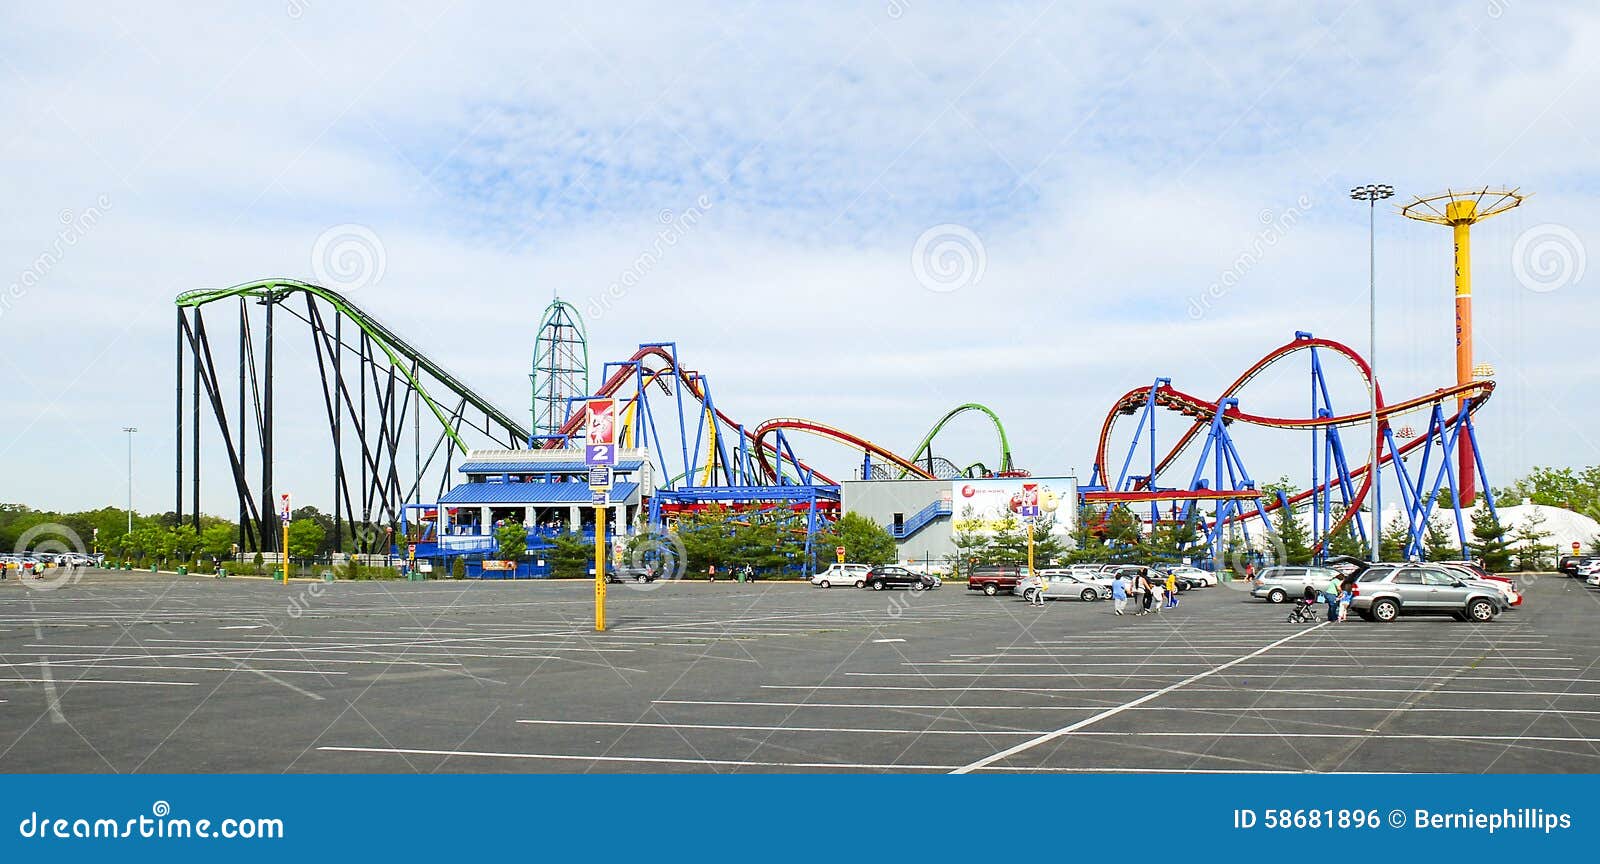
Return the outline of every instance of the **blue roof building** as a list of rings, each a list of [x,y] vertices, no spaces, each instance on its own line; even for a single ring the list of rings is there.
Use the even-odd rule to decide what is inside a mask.
[[[493,547],[492,536],[497,525],[518,521],[528,528],[530,537],[546,536],[563,531],[593,532],[594,524],[593,492],[588,484],[589,472],[580,449],[551,450],[472,450],[458,469],[463,480],[440,498],[436,511],[435,535],[441,552],[490,551]],[[654,491],[653,467],[646,449],[619,449],[606,505],[608,534],[632,534],[643,523]]]

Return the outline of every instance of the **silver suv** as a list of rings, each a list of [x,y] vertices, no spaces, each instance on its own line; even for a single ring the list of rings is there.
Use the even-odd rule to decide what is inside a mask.
[[[1502,592],[1484,584],[1465,581],[1445,568],[1418,564],[1375,564],[1359,573],[1351,608],[1368,621],[1390,622],[1403,614],[1447,614],[1459,620],[1489,622],[1509,606]]]
[[[1282,603],[1291,598],[1300,598],[1308,586],[1320,593],[1332,580],[1341,578],[1339,573],[1331,568],[1312,566],[1275,566],[1263,570],[1250,594],[1254,597],[1263,598],[1273,603]]]

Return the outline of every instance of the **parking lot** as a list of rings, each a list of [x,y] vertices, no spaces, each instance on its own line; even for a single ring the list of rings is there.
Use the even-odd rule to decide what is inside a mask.
[[[611,587],[609,632],[591,632],[592,586],[586,582],[277,583],[93,571],[53,591],[0,582],[0,770],[11,772],[593,772],[920,771],[933,772],[1600,772],[1600,597],[1576,580],[1551,575],[1526,582],[1526,605],[1487,625],[1432,619],[1305,625],[1286,624],[1285,612],[1226,586],[1187,592],[1180,607],[1157,616],[1114,617],[1109,603],[1055,601],[1038,610],[1012,597],[986,598],[954,584],[927,593],[818,589],[803,584],[700,582]]]

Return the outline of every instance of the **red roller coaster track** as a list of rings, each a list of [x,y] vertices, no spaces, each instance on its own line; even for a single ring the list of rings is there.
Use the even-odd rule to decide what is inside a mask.
[[[1154,475],[1158,477],[1209,427],[1220,406],[1270,366],[1299,351],[1322,348],[1344,356],[1356,367],[1370,391],[1376,394],[1379,421],[1377,433],[1381,440],[1390,418],[1458,398],[1466,400],[1470,412],[1476,412],[1495,390],[1493,381],[1475,381],[1436,390],[1431,393],[1392,404],[1386,403],[1365,359],[1344,343],[1320,338],[1298,338],[1267,353],[1230,384],[1216,400],[1206,400],[1165,385],[1155,388],[1154,402],[1162,408],[1193,418],[1193,423],[1158,463]],[[1248,413],[1232,406],[1223,411],[1224,422],[1283,429],[1323,429],[1354,426],[1369,421],[1369,411],[1315,418],[1278,417]],[[1084,494],[1087,501],[1104,503],[1260,497],[1258,492],[1231,491],[1143,490],[1094,492]],[[1151,399],[1151,387],[1130,390],[1115,402],[1103,423],[1094,463],[1102,482],[1109,482],[1107,450],[1117,419],[1135,413]],[[1332,536],[1344,529],[1369,494],[1371,483],[1367,464],[1349,470],[1349,478],[1362,480],[1359,490],[1326,536]],[[1338,480],[1332,479],[1287,499],[1291,507],[1326,491]],[[1421,437],[1383,455],[1381,463],[1386,465],[1428,441]],[[1275,500],[1257,509],[1228,518],[1229,522],[1253,518],[1282,506]],[[1138,485],[1146,488],[1151,481],[1145,477]]]

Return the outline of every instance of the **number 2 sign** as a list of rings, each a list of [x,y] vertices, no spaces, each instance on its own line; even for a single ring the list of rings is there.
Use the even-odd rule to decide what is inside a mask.
[[[616,402],[612,399],[592,399],[587,401],[585,427],[586,432],[585,461],[587,465],[613,465],[616,460]]]

